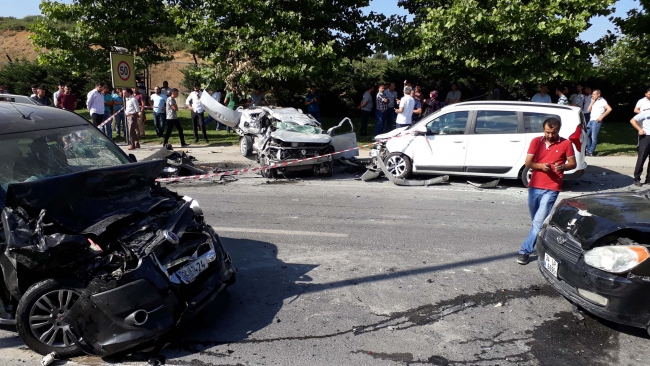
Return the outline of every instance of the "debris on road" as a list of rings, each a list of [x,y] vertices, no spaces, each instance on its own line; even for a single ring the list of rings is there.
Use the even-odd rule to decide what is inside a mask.
[[[41,360],[41,366],[48,366],[54,362],[54,361],[59,360],[59,357],[57,353],[55,352],[51,352],[43,357]]]
[[[497,188],[498,185],[500,181],[500,179],[497,179],[495,180],[483,183],[474,182],[470,181],[467,181],[467,183],[477,188]]]
[[[165,159],[167,161],[167,165],[162,170],[160,177],[163,178],[206,174],[207,171],[199,168],[194,165],[195,158],[187,155],[185,151],[175,151],[167,147],[163,147],[153,154],[141,160],[144,161],[149,161],[161,159]]]

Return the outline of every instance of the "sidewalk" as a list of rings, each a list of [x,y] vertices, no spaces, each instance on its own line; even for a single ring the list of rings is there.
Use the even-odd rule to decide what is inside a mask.
[[[631,176],[633,176],[633,172],[636,164],[637,156],[595,156],[593,157],[586,157],[586,161],[588,165],[587,172],[588,173],[602,174],[604,172],[607,174],[621,174]]]

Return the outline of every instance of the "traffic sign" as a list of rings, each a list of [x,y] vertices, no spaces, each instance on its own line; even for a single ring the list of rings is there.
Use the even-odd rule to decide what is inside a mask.
[[[112,82],[114,88],[121,87],[121,88],[130,87],[136,87],[135,79],[134,56],[131,54],[111,53],[110,55]]]

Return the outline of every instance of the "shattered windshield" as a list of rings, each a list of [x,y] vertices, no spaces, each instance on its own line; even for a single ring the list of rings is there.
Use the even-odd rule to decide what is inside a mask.
[[[41,130],[5,135],[0,135],[0,202],[5,197],[8,184],[30,181],[87,170],[131,163],[114,144],[95,128],[89,125],[71,127],[47,130]]]
[[[273,125],[276,129],[294,132],[314,134],[322,134],[323,130],[318,127],[306,125],[300,125],[295,123],[279,122],[274,122]]]

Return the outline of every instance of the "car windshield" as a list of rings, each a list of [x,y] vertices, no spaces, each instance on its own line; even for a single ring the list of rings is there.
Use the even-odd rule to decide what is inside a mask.
[[[273,126],[277,129],[295,132],[314,134],[322,134],[323,130],[318,127],[307,125],[302,125],[294,123],[286,122],[274,122]]]
[[[0,135],[0,201],[4,201],[8,185],[14,183],[30,181],[87,170],[131,163],[108,138],[95,128],[89,125],[70,127],[46,130],[40,130],[4,135]]]

